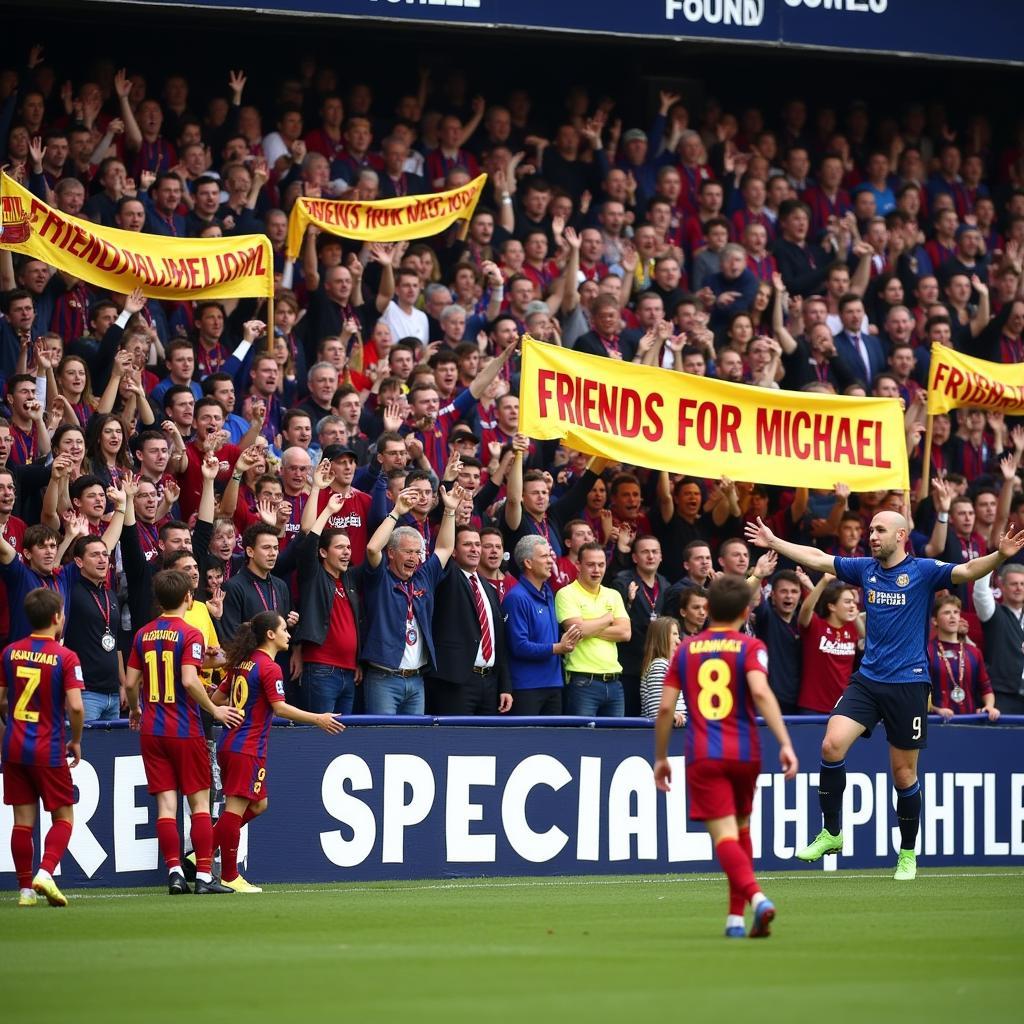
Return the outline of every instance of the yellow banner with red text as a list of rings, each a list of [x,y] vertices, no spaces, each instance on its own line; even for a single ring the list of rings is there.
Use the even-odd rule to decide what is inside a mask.
[[[858,398],[785,391],[741,385],[574,352],[524,336],[520,382],[520,431],[534,439],[561,439],[572,448],[627,464],[708,478],[729,477],[734,480],[829,489],[840,481],[859,491],[910,487],[903,414],[897,399]]]

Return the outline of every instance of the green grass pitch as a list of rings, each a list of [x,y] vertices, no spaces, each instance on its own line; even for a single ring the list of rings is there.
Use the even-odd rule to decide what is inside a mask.
[[[1021,961],[1024,956],[1024,871],[922,869],[914,883],[894,883],[888,873],[807,871],[760,878],[780,912],[769,940],[724,940],[725,881],[719,876],[523,879],[269,887],[263,895],[173,899],[154,890],[69,893],[69,908],[17,908],[15,892],[0,900],[0,978],[4,1021],[28,1024],[149,1024],[355,1021],[445,1024],[677,1021],[844,1022],[1001,1022],[1022,1019]]]

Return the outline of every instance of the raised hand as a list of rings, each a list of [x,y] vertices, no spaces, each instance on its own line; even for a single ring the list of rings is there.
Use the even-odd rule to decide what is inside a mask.
[[[206,600],[206,607],[212,617],[216,619],[221,619],[223,612],[224,592],[220,585],[215,585]]]
[[[447,481],[455,480],[462,468],[462,463],[461,456],[457,451],[452,454],[445,468],[443,479]]]
[[[240,102],[241,97],[247,82],[247,77],[242,70],[235,71],[233,70],[229,72],[228,84],[236,103]]]
[[[70,456],[66,454],[60,454],[55,457],[51,466],[51,475],[58,480],[67,476],[70,472],[72,465],[72,461]]]
[[[746,522],[744,530],[746,540],[750,543],[758,547],[770,549],[777,538],[768,526],[767,526],[759,516],[755,523]]]
[[[775,572],[778,562],[778,556],[776,552],[769,550],[757,560],[754,570],[754,575],[763,580],[768,578]]]
[[[89,524],[84,515],[77,514],[73,512],[67,512],[64,517],[65,526],[64,531],[65,535],[75,539],[89,535]]]
[[[321,489],[326,489],[330,484],[333,479],[334,474],[332,465],[330,461],[325,459],[320,462],[314,471],[313,476],[313,481],[314,487]]]
[[[173,480],[168,480],[164,485],[163,490],[163,494],[169,505],[173,505],[177,503],[180,497],[181,490],[179,484]],[[220,466],[219,460],[216,464],[219,472]]]
[[[266,333],[267,327],[266,323],[260,320],[252,319],[243,323],[242,328],[242,335],[244,341],[251,343]]]
[[[392,432],[398,431],[401,426],[403,421],[401,404],[396,401],[391,401],[386,404],[383,410],[382,417],[383,426],[385,431]]]
[[[1009,559],[1015,556],[1024,546],[1024,529],[1014,533],[1012,529],[1000,538],[998,549],[1005,559]]]
[[[456,512],[461,502],[469,499],[469,495],[461,485],[456,484],[448,490],[440,488],[439,495],[447,511]],[[1022,543],[1024,543],[1024,531],[1022,531]]]
[[[277,502],[267,497],[261,497],[256,504],[256,511],[260,519],[269,526],[277,528],[278,524],[277,507]]]
[[[127,503],[127,496],[125,490],[112,486],[106,487],[106,495],[108,500],[112,502],[116,511],[124,511]]]
[[[220,460],[212,453],[207,453],[204,457],[201,463],[201,475],[204,480],[215,481],[220,471]],[[167,489],[165,484],[165,497]]]
[[[393,510],[396,516],[400,517],[408,513],[419,501],[419,491],[413,488],[406,488],[401,491],[397,497]]]

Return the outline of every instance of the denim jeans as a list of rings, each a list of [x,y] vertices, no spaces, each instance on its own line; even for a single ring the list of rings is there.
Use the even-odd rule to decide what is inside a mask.
[[[314,713],[329,713],[347,715],[352,713],[355,692],[354,672],[340,667],[313,662],[304,664],[301,679],[301,695],[304,709]]]
[[[569,680],[565,695],[565,714],[570,715],[588,717],[624,717],[624,698],[622,685],[619,679],[604,681],[589,675],[578,673],[569,673]]]
[[[105,693],[83,690],[82,697],[86,722],[95,721],[113,721],[120,718],[120,699],[118,693]]]
[[[424,686],[422,674],[404,677],[371,666],[366,669],[364,677],[365,701],[365,713],[371,715],[424,715]]]

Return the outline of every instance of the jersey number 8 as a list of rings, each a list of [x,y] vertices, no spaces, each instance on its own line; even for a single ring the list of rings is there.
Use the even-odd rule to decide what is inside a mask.
[[[714,658],[700,663],[697,680],[700,690],[697,701],[699,713],[707,720],[716,721],[726,718],[732,710],[734,703],[733,695],[729,687],[730,673],[728,664],[722,658]]]

